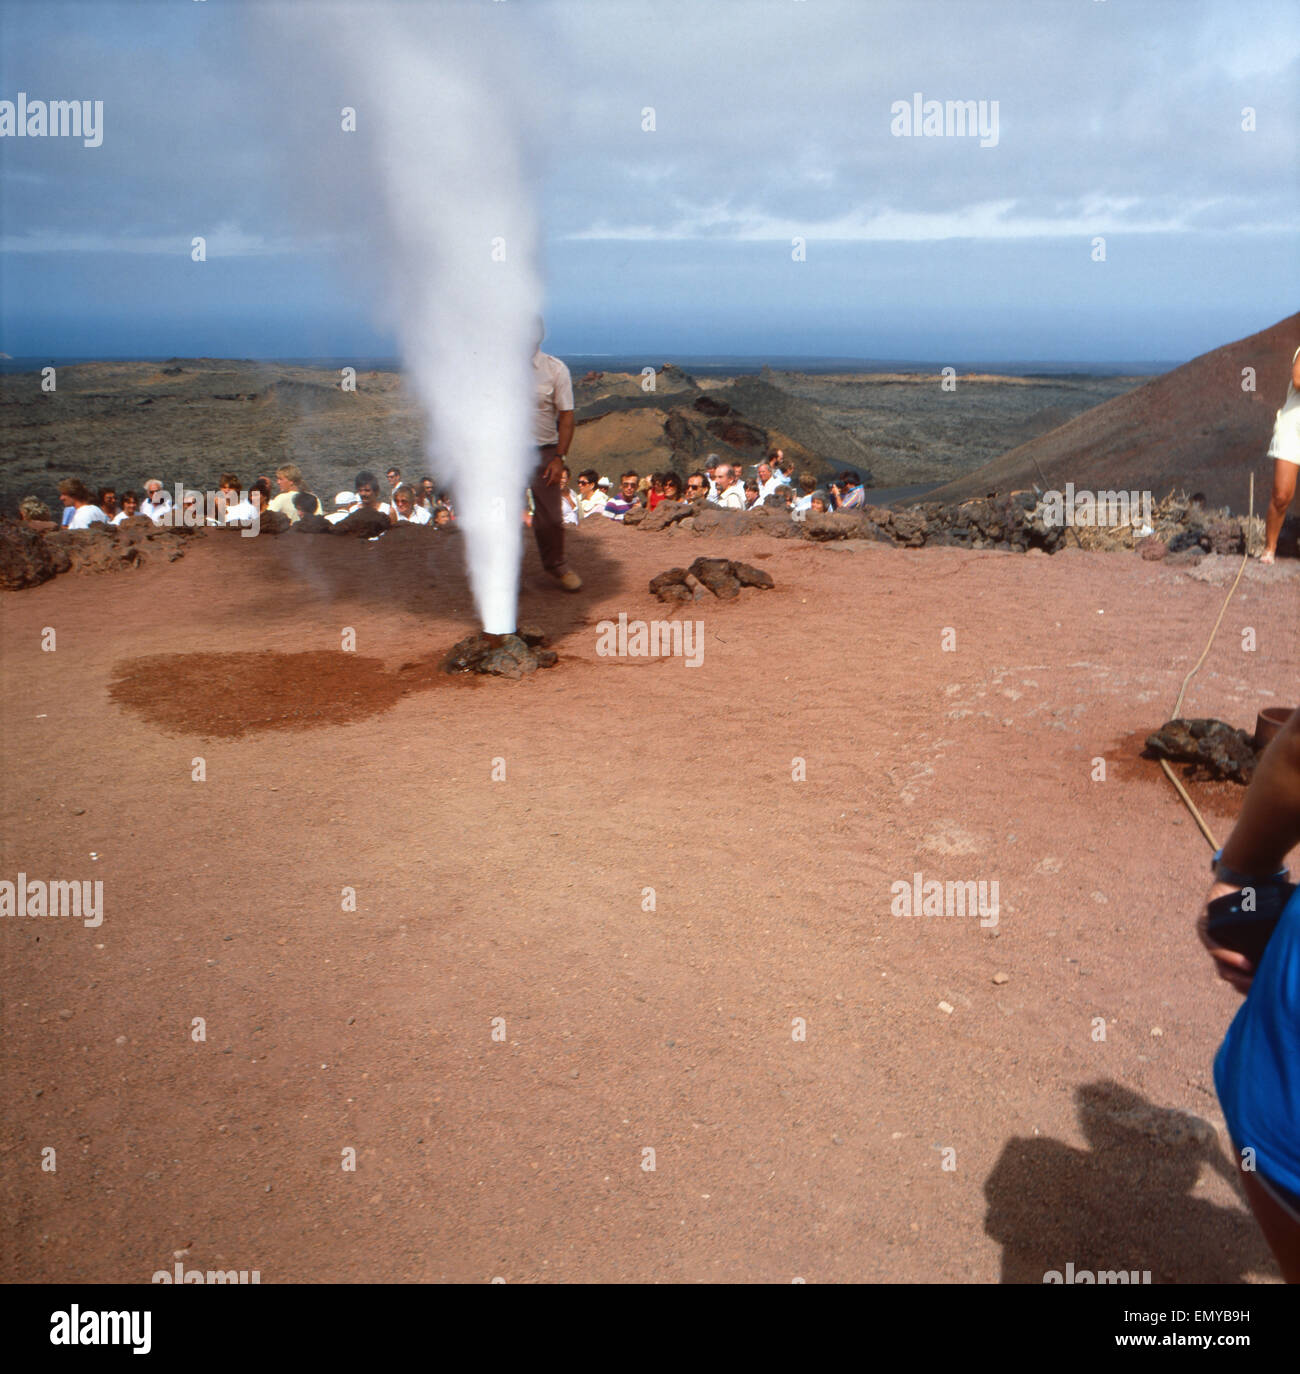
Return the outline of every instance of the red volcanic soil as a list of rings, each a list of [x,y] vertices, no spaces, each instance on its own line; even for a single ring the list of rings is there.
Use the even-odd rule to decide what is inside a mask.
[[[4,1279],[146,1282],[159,1268],[258,1269],[262,1281],[1031,1281],[1054,1267],[1150,1269],[1153,1282],[1276,1278],[1232,1178],[1209,1065],[1238,998],[1214,976],[1191,928],[1208,876],[1208,848],[1139,741],[1165,719],[1218,611],[1224,589],[1130,555],[1027,555],[646,534],[597,520],[571,538],[581,593],[552,590],[528,549],[519,618],[552,632],[560,663],[519,682],[439,678],[432,664],[474,625],[456,537],[413,532],[379,541],[199,535],[181,561],[5,593],[3,879],[102,879],[104,923],[17,917],[0,922],[5,974]],[[1292,703],[1300,665],[1294,569],[1249,567],[1185,709],[1250,726],[1261,704]],[[777,587],[684,608],[656,603],[647,579],[702,553],[757,563]],[[619,616],[702,621],[704,661],[600,657],[597,623]],[[891,915],[891,884],[922,877],[999,883],[998,920]],[[1196,792],[1221,840],[1241,797],[1223,784]]]
[[[1094,490],[1150,490],[1158,503],[1169,491],[1205,492],[1210,506],[1229,506],[1242,513],[1248,509],[1250,473],[1255,473],[1254,511],[1262,514],[1270,496],[1273,461],[1266,456],[1277,412],[1286,397],[1293,355],[1300,342],[1300,313],[1258,333],[1209,352],[1129,392],[1091,408],[1062,425],[927,495],[927,500],[958,501],[990,492],[1074,482],[1076,488]],[[1253,376],[1254,389],[1244,390],[1248,368]]]

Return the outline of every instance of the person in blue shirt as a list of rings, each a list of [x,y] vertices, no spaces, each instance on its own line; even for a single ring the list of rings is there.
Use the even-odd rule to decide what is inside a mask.
[[[1256,968],[1245,955],[1216,943],[1208,933],[1208,913],[1202,911],[1196,928],[1221,977],[1245,997],[1214,1060],[1215,1086],[1237,1157],[1238,1169],[1248,1201],[1287,1283],[1300,1283],[1300,893],[1299,889],[1285,908]],[[1300,710],[1296,710],[1262,756],[1230,838],[1215,858],[1215,879],[1206,901],[1285,875],[1284,858],[1300,841]]]

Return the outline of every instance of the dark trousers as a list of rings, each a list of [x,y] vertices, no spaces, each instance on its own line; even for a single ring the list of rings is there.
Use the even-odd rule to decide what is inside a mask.
[[[557,453],[555,444],[539,447],[539,465],[533,476],[530,488],[534,503],[533,530],[543,566],[548,572],[562,571],[564,567],[564,530],[561,485],[546,483],[542,475],[547,464]]]

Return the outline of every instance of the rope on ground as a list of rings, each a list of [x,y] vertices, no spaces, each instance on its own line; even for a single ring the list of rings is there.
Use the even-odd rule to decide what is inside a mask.
[[[1221,607],[1204,649],[1196,663],[1183,680],[1173,712],[1173,719],[1179,718],[1185,693],[1189,684],[1206,659],[1216,636],[1229,603],[1240,580],[1249,557],[1248,549],[1244,548],[1241,563]],[[1214,836],[1184,787],[1174,773],[1167,760],[1162,758],[1160,762],[1164,772],[1177,790],[1203,835],[1214,851],[1219,848]],[[1250,479],[1249,513],[1244,538],[1248,545],[1253,519],[1253,501],[1254,481],[1252,472]]]

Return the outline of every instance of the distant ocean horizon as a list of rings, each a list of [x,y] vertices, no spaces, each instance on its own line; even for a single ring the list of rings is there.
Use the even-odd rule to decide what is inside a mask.
[[[780,372],[872,374],[887,373],[932,373],[951,365],[960,373],[988,373],[1008,376],[1062,378],[1072,377],[1157,376],[1183,364],[1187,359],[1156,361],[1113,360],[1104,362],[1081,360],[967,359],[879,359],[813,355],[696,355],[560,353],[562,359],[576,376],[591,371],[633,372],[670,363],[689,373],[704,375],[759,375],[767,368]],[[351,365],[359,371],[401,372],[401,361],[394,357],[352,357],[209,358],[205,361],[227,361],[249,365],[315,367],[329,370]],[[93,357],[75,356],[0,358],[0,376],[33,372],[47,366],[68,367],[84,364],[137,362],[182,364],[190,359],[174,356]]]

